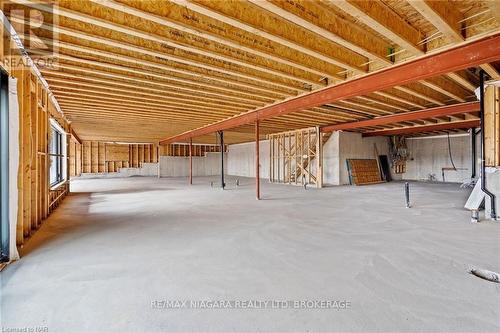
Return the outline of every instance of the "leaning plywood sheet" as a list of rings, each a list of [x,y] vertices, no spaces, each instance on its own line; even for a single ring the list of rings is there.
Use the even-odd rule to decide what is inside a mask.
[[[346,159],[347,167],[349,172],[349,176],[351,184],[360,185],[379,183],[382,182],[377,162],[375,159]]]
[[[478,210],[483,201],[485,197],[485,193],[482,191],[481,186],[481,179],[478,179],[471,194],[470,195],[464,207],[467,209],[472,210]]]

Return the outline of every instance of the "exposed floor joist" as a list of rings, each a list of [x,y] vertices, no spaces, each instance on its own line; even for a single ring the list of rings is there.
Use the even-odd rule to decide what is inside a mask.
[[[59,48],[55,55],[60,67],[41,69],[50,85],[54,86],[54,97],[60,98],[68,118],[72,118],[74,129],[85,139],[92,104],[101,111],[103,123],[120,119],[129,112],[120,105],[120,99],[132,105],[130,116],[146,119],[149,109],[152,120],[164,117],[173,123],[162,132],[171,135],[222,120],[228,117],[265,107],[323,87],[362,77],[372,72],[440,49],[444,50],[500,30],[494,14],[486,2],[457,1],[454,5],[429,3],[422,1],[392,1],[370,2],[357,0],[337,1],[265,1],[249,0],[233,2],[176,0],[163,2],[127,0],[60,1],[58,9],[30,0],[12,0],[4,7],[13,24],[21,24],[25,18],[10,16],[10,9],[39,9],[44,23],[32,20],[28,23],[39,40]],[[453,71],[415,82],[353,96],[325,105],[269,120],[269,127],[282,128],[334,124],[470,101],[475,99],[473,92],[477,85],[473,65],[462,71]],[[134,136],[131,125],[112,128],[92,122],[92,138],[97,133],[111,130],[119,136]],[[479,65],[493,78],[498,77],[498,63],[486,62]],[[162,137],[149,129],[134,133],[146,141],[156,141]],[[35,59],[45,56],[36,46],[28,45],[28,50]],[[419,119],[401,124],[385,124],[384,128],[423,124]],[[32,35],[20,36],[29,45]],[[426,119],[423,123],[445,121],[441,119]],[[237,127],[234,131],[242,131],[244,138],[248,130]],[[154,132],[161,133],[160,121]],[[91,103],[91,99],[101,99],[99,103]]]

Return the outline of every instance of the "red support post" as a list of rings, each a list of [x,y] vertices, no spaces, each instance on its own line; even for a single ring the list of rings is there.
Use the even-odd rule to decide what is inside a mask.
[[[193,176],[192,171],[192,138],[190,139],[189,148],[189,184],[192,185],[192,180]]]
[[[260,201],[260,155],[260,148],[259,143],[260,145],[259,138],[259,120],[256,120],[255,123],[255,155],[256,166],[255,164],[256,170],[256,199]]]

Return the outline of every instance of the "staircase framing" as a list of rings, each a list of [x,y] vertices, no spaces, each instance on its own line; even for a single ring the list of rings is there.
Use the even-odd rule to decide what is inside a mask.
[[[307,128],[277,133],[268,135],[270,146],[270,162],[269,181],[272,183],[279,183],[303,186],[307,184],[316,185],[317,189],[323,187],[322,152],[323,144],[329,137],[331,133],[329,133],[325,136],[318,127]]]

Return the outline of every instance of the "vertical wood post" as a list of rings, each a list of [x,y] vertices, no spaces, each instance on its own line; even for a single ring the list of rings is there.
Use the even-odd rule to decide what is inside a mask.
[[[190,138],[189,149],[189,184],[192,185],[193,172],[192,168],[193,162],[192,156],[193,152],[192,151],[193,146],[192,143],[192,138]]]
[[[256,199],[260,201],[260,160],[259,133],[259,122],[257,119],[255,122],[255,158],[256,164],[255,162],[256,172]]]

